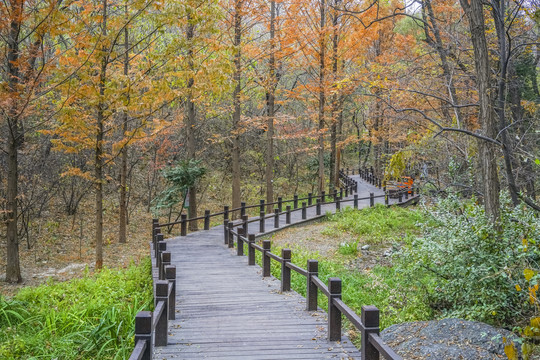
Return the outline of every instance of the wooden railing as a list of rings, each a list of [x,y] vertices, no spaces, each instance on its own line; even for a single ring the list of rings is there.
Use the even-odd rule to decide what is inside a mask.
[[[157,221],[154,221],[152,228],[152,243],[151,248],[153,268],[152,271],[157,273],[157,279],[154,279],[154,312],[142,311],[137,314],[135,320],[135,346],[129,360],[148,360],[152,359],[154,346],[167,346],[168,320],[175,320],[176,278],[176,267],[171,264],[171,253],[167,251],[167,243],[163,240],[163,236],[160,232]]]
[[[341,337],[341,315],[345,316],[362,333],[362,360],[376,360],[380,354],[391,360],[401,359],[394,351],[385,344],[379,336],[379,310],[373,306],[363,306],[360,318],[341,299],[341,279],[331,277],[327,286],[318,277],[318,261],[308,260],[307,270],[291,263],[291,250],[283,249],[281,257],[270,252],[270,241],[264,240],[261,247],[255,243],[255,235],[248,233],[249,223],[259,222],[259,233],[265,233],[265,219],[274,218],[274,229],[280,228],[280,216],[285,214],[285,225],[291,224],[291,213],[300,210],[302,220],[307,220],[307,208],[316,207],[316,217],[321,216],[321,205],[335,203],[336,211],[340,211],[342,204],[351,202],[356,210],[360,200],[369,200],[371,208],[375,203],[375,199],[384,197],[386,205],[389,205],[389,194],[375,196],[373,192],[367,197],[360,198],[355,193],[352,199],[344,199],[358,190],[358,183],[347,175],[354,175],[354,170],[345,169],[339,172],[341,188],[330,194],[322,193],[314,197],[310,192],[307,197],[299,198],[296,194],[292,199],[284,200],[279,196],[275,202],[267,203],[261,199],[258,205],[247,205],[244,201],[239,208],[224,207],[223,211],[211,214],[207,209],[204,216],[188,219],[183,213],[180,221],[160,224],[158,219],[153,219],[152,228],[152,245],[153,271],[157,271],[158,279],[154,281],[155,295],[155,308],[153,312],[142,311],[137,314],[135,321],[135,346],[129,360],[152,360],[153,346],[167,346],[168,320],[175,320],[176,267],[171,265],[171,253],[167,251],[167,244],[161,231],[163,227],[181,224],[181,236],[186,236],[188,222],[204,220],[204,230],[210,229],[210,218],[223,215],[225,244],[234,248],[234,237],[237,237],[237,255],[244,255],[244,242],[248,247],[248,265],[255,265],[255,250],[263,253],[263,276],[270,276],[271,260],[281,263],[281,291],[290,291],[290,271],[293,270],[307,278],[306,308],[311,311],[317,309],[317,295],[319,291],[328,297],[328,338],[332,341],[339,341]],[[367,169],[359,169],[360,178],[381,189],[381,180],[376,177]],[[410,188],[399,193],[398,205],[402,203],[404,196],[407,201],[409,193],[414,197],[414,189]],[[245,211],[259,207],[259,217],[249,218]],[[239,212],[241,221],[233,222],[230,218],[235,212]],[[265,214],[265,208],[276,206],[273,213]]]
[[[275,205],[281,214],[283,211],[283,207],[290,203],[293,210],[298,209],[301,201],[307,201],[307,206],[311,206],[318,198],[322,203],[326,203],[328,198],[333,198],[334,203],[338,197],[342,199],[357,191],[358,183],[354,180],[344,175],[348,180],[342,180],[342,172],[340,172],[340,181],[342,186],[339,190],[335,189],[332,194],[326,194],[325,190],[318,195],[314,195],[310,192],[306,197],[300,198],[295,194],[292,199],[285,200],[281,197],[277,197],[277,201],[268,203],[261,199],[258,205],[248,205],[242,201],[240,207],[231,209],[229,206],[224,206],[223,211],[212,213],[206,209],[203,216],[188,219],[186,214],[181,214],[179,221],[163,223],[159,226],[163,228],[180,224],[180,236],[187,236],[188,223],[204,220],[204,230],[209,230],[211,218],[223,215],[223,219],[227,220],[238,215],[240,218],[245,215],[247,210],[259,207],[261,213],[265,208],[269,209]]]
[[[330,195],[323,191],[318,195],[314,195],[310,192],[306,197],[300,198],[295,194],[292,199],[284,200],[279,196],[275,202],[267,203],[261,199],[258,204],[252,205],[248,205],[242,201],[240,207],[231,209],[229,206],[224,206],[223,211],[212,213],[206,209],[203,216],[188,219],[186,214],[182,214],[179,221],[158,224],[163,228],[180,224],[180,236],[186,236],[189,223],[204,220],[204,230],[209,230],[211,218],[219,216],[223,216],[224,221],[229,220],[237,215],[240,219],[246,215],[247,210],[259,208],[259,218],[277,216],[281,215],[290,211],[302,210],[313,206],[317,206],[317,201],[321,204],[336,203],[337,207],[346,202],[354,202],[354,207],[358,208],[358,200],[364,200],[367,198],[359,198],[355,195],[354,199],[343,200],[358,190],[358,182],[352,179],[347,175],[354,175],[355,170],[347,168],[339,171],[340,184],[343,186],[338,190],[336,188]],[[389,195],[382,186],[382,180],[374,175],[372,169],[364,168],[358,169],[358,174],[362,179],[376,187],[381,188],[385,191],[385,195],[374,196],[372,192],[369,197],[371,207],[376,198],[385,198],[385,204],[389,205]],[[409,196],[414,197],[415,188],[407,188],[397,193],[398,203],[407,202]],[[265,209],[270,209],[275,206],[274,213],[266,215]],[[288,208],[286,204],[290,204]]]
[[[281,292],[291,291],[291,270],[306,277],[306,311],[317,311],[318,293],[324,294],[328,300],[328,328],[327,332],[329,341],[341,341],[342,315],[346,317],[350,322],[361,334],[361,352],[363,360],[378,360],[380,355],[389,360],[402,360],[379,336],[380,327],[379,322],[380,312],[375,306],[362,306],[360,317],[341,300],[342,281],[338,278],[329,278],[327,286],[318,276],[318,260],[307,260],[306,270],[292,263],[292,250],[283,248],[280,256],[271,252],[271,240],[263,240],[261,245],[255,244],[255,234],[249,234],[245,236],[245,227],[239,228],[235,231],[230,227],[225,230],[224,240],[230,248],[234,247],[236,237],[237,256],[244,256],[244,244],[248,250],[248,265],[255,265],[255,251],[261,252],[262,260],[262,277],[271,277],[271,266],[272,260],[280,264],[281,270],[280,280]]]

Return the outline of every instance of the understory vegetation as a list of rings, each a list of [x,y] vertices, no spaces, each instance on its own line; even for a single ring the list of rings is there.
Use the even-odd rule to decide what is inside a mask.
[[[381,311],[381,328],[400,322],[453,317],[479,321],[513,330],[527,339],[539,334],[537,292],[538,286],[538,263],[539,259],[540,223],[537,215],[525,206],[511,207],[509,198],[502,196],[505,206],[498,227],[488,220],[482,207],[473,199],[465,200],[453,194],[427,207],[416,209],[388,208],[382,206],[356,211],[347,209],[328,218],[327,226],[320,233],[331,238],[333,249],[321,255],[315,248],[307,249],[305,245],[297,246],[294,238],[277,240],[276,254],[284,247],[293,249],[293,262],[305,268],[307,259],[317,259],[319,263],[319,276],[325,283],[329,277],[341,277],[343,284],[343,300],[359,314],[362,305],[376,305]],[[305,277],[293,273],[292,287],[305,296]],[[328,300],[321,295],[318,306],[326,310]],[[273,266],[274,276],[279,276],[279,267]]]
[[[138,265],[132,264],[126,269],[121,270],[105,268],[94,275],[87,274],[82,278],[60,283],[51,282],[37,287],[30,287],[20,290],[12,299],[0,298],[0,359],[127,359],[133,348],[134,321],[137,311],[150,309],[152,302],[151,264],[148,257]]]
[[[314,249],[306,250],[306,246],[297,246],[294,240],[278,241],[279,245],[272,250],[279,255],[281,248],[291,248],[293,253],[292,262],[304,268],[308,259],[316,259],[319,263],[319,278],[326,283],[329,277],[339,277],[342,281],[342,297],[346,304],[359,314],[363,305],[376,305],[381,311],[381,328],[385,328],[393,324],[408,321],[427,320],[433,318],[433,311],[420,288],[421,284],[431,282],[434,277],[430,274],[423,274],[427,279],[415,278],[405,278],[399,268],[388,263],[384,264],[382,260],[383,254],[376,251],[365,252],[360,250],[362,244],[371,243],[374,248],[392,247],[402,242],[411,242],[414,234],[419,232],[415,224],[423,218],[422,211],[397,208],[387,208],[379,204],[378,206],[358,211],[347,208],[339,213],[329,216],[328,226],[321,233],[334,239],[334,249],[323,255]],[[292,272],[291,287],[305,297],[306,285],[305,277]],[[321,295],[318,299],[320,308],[327,310],[327,298]],[[345,242],[341,241],[345,234],[356,236],[356,240]],[[279,266],[272,266],[273,275],[279,277]],[[366,266],[356,266],[357,263],[366,262]],[[370,260],[378,260],[372,266]]]

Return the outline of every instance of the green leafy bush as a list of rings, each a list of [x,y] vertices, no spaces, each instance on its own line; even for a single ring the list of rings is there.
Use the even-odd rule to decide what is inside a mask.
[[[503,197],[503,207],[501,224],[497,227],[486,217],[482,206],[472,201],[465,202],[452,195],[442,200],[426,213],[427,220],[423,226],[423,237],[419,237],[408,247],[404,248],[399,258],[401,271],[416,276],[420,273],[431,273],[430,283],[423,283],[422,287],[428,296],[433,307],[441,311],[443,316],[477,320],[499,325],[508,325],[520,320],[530,308],[525,294],[517,290],[525,285],[522,273],[526,263],[538,261],[538,255],[524,252],[522,246],[522,239],[540,239],[540,225],[537,215],[523,206],[512,208],[508,200]]]
[[[133,347],[134,319],[137,311],[149,309],[152,304],[151,264],[147,258],[140,266],[131,265],[127,270],[104,269],[95,275],[60,283],[51,282],[45,285],[22,289],[12,300],[0,299],[0,333],[0,359],[124,359],[129,357]]]

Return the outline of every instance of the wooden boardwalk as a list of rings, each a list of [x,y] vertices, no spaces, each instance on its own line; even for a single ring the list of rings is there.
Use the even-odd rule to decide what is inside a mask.
[[[260,266],[247,266],[247,257],[236,256],[236,251],[224,245],[223,225],[208,230],[191,233],[186,236],[167,239],[167,251],[171,252],[177,270],[176,287],[176,320],[169,321],[168,346],[154,348],[155,359],[360,359],[360,353],[346,336],[339,342],[328,342],[326,315],[323,311],[310,312],[306,311],[305,299],[293,291],[284,293],[279,292],[279,280],[272,278],[262,278]],[[358,181],[358,197],[366,197],[371,192],[381,196],[382,191],[361,181],[356,175],[352,177]],[[300,210],[291,213],[291,224],[302,222]],[[266,233],[274,231],[274,219],[268,219],[265,224]],[[335,212],[335,204],[322,205],[322,213]],[[249,233],[257,233],[259,229],[258,222],[250,224]],[[308,220],[316,217],[314,206],[307,211]],[[359,208],[369,206],[369,200],[359,201]],[[285,223],[285,214],[280,219],[281,229]],[[341,207],[352,206],[353,202],[347,202]],[[376,199],[379,204],[384,199]]]

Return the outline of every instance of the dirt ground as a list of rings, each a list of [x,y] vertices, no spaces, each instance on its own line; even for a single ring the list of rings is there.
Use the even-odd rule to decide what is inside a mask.
[[[11,296],[21,287],[38,285],[46,282],[50,279],[61,281],[83,276],[86,267],[93,273],[95,266],[95,229],[93,221],[93,206],[81,206],[80,211],[74,216],[68,216],[60,212],[56,214],[47,214],[42,218],[37,220],[30,228],[30,236],[22,238],[19,246],[21,267],[23,282],[19,284],[9,284],[0,281],[0,295]],[[107,206],[104,217],[104,266],[111,268],[120,268],[127,267],[132,260],[136,263],[149,254],[148,249],[151,231],[151,215],[144,212],[134,212],[130,214],[130,223],[128,227],[128,239],[126,244],[118,244],[118,210]],[[5,238],[0,244],[0,279],[5,279],[5,264],[6,260]]]
[[[369,249],[360,249],[366,245],[362,240],[350,234],[341,232],[336,236],[323,234],[323,231],[331,224],[319,221],[289,228],[271,235],[271,239],[273,246],[296,248],[313,253],[317,253],[324,257],[330,257],[339,259],[348,267],[352,270],[364,271],[368,271],[376,265],[391,265],[391,258],[387,255],[393,250],[392,245],[386,244],[369,245]],[[356,256],[348,255],[340,255],[338,251],[341,244],[352,243],[358,240],[358,252]]]

